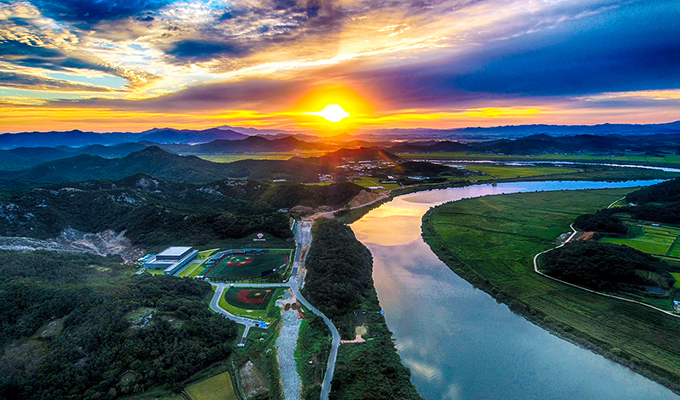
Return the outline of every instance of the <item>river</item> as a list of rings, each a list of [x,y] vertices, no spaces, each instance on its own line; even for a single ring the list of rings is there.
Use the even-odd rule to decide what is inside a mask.
[[[425,400],[519,399],[526,400],[600,400],[604,399],[631,400],[679,399],[670,390],[603,357],[556,337],[512,312],[505,306],[459,277],[437,258],[420,236],[421,216],[431,207],[450,201],[493,194],[553,190],[568,190],[623,187],[654,184],[661,181],[627,182],[523,182],[473,186],[421,192],[402,196],[371,211],[351,226],[359,240],[369,248],[374,258],[374,280],[380,302],[403,363],[411,369],[413,383]]]

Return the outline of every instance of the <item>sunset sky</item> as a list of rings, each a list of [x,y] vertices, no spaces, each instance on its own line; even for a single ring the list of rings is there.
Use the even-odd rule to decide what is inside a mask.
[[[662,123],[680,119],[680,1],[516,0],[246,0],[242,1],[100,0],[0,0],[0,132],[61,130],[140,131],[154,127],[199,128],[226,125],[326,132],[340,130],[423,127],[444,128],[522,124]],[[329,104],[338,104],[352,116],[332,124],[316,114]]]

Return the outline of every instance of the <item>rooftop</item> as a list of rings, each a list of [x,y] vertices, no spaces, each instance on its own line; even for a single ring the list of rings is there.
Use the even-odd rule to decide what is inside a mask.
[[[187,247],[180,246],[176,247],[170,247],[166,249],[162,252],[157,255],[158,258],[158,256],[165,257],[178,257],[183,255],[183,254],[191,249],[191,247]]]

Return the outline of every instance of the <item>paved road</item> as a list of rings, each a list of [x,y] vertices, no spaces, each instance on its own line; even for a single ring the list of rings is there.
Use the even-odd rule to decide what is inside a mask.
[[[235,322],[246,326],[245,332],[238,345],[244,345],[250,327],[257,326],[262,322],[260,321],[238,316],[231,314],[219,306],[219,299],[222,297],[225,290],[230,287],[241,287],[272,288],[285,287],[290,288],[301,303],[311,311],[322,318],[331,331],[332,337],[332,346],[327,365],[327,369],[322,387],[320,400],[328,400],[337,357],[338,348],[340,344],[340,336],[338,331],[332,322],[327,317],[304,298],[300,292],[299,285],[302,279],[298,274],[301,265],[304,265],[304,261],[301,257],[303,250],[307,250],[311,244],[312,238],[311,231],[312,221],[304,221],[299,223],[296,235],[296,239],[297,245],[294,259],[293,272],[289,282],[281,283],[251,284],[253,283],[211,283],[216,289],[210,305],[211,309],[218,313]],[[305,252],[305,259],[307,252]]]
[[[308,302],[300,293],[297,282],[297,279],[291,279],[291,283],[290,287],[300,302],[313,312],[322,318],[331,331],[332,335],[332,346],[327,365],[327,369],[322,386],[321,396],[321,400],[328,400],[331,388],[331,384],[334,372],[335,365],[337,358],[338,348],[340,344],[340,336],[338,330],[330,320],[322,313]]]

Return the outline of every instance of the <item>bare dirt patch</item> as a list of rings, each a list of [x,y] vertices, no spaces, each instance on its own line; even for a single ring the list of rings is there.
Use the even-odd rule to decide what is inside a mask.
[[[145,250],[132,245],[131,241],[125,237],[125,230],[119,233],[109,230],[97,233],[87,233],[71,229],[65,229],[58,238],[44,240],[25,237],[0,237],[0,250],[30,251],[41,250],[82,253],[90,253],[105,256],[108,254],[118,254],[122,256],[125,261],[134,261],[145,254]]]
[[[363,190],[356,196],[350,200],[349,205],[352,208],[356,208],[376,201],[381,199],[386,196],[375,193],[368,192]]]
[[[590,231],[582,234],[578,239],[580,241],[587,241],[592,240],[596,232]]]
[[[244,391],[247,397],[255,396],[262,393],[266,392],[268,388],[266,379],[263,375],[255,366],[251,361],[248,361],[239,371],[240,380]]]

